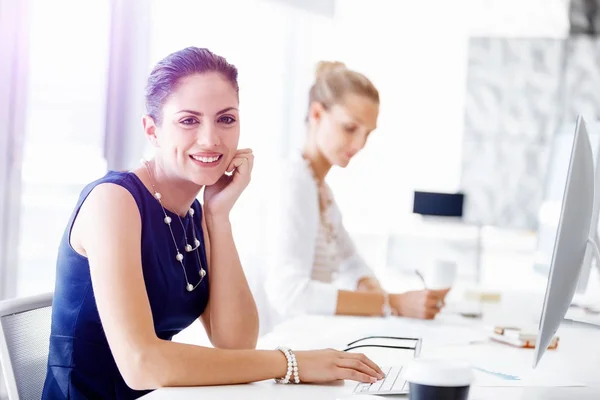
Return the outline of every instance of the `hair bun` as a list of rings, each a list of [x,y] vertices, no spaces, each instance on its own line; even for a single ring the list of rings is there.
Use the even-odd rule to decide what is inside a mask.
[[[315,76],[317,79],[332,71],[340,69],[346,69],[346,65],[342,62],[336,61],[319,61],[316,67]]]

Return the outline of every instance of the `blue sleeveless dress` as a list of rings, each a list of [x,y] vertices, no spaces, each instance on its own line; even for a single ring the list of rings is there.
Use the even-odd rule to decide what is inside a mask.
[[[148,393],[148,391],[135,391],[128,387],[118,369],[104,333],[96,305],[90,275],[88,260],[73,250],[70,244],[70,231],[81,206],[91,191],[99,184],[110,183],[120,185],[129,191],[135,200],[140,211],[142,227],[141,247],[131,251],[141,251],[143,275],[151,309],[156,334],[160,339],[168,340],[188,326],[205,311],[209,295],[208,272],[201,218],[202,212],[201,206],[197,200],[193,203],[196,235],[201,243],[201,263],[207,274],[200,285],[192,292],[186,291],[186,284],[181,265],[176,259],[176,251],[160,205],[136,175],[130,172],[111,172],[84,188],[66,228],[58,252],[55,289],[52,310],[52,322],[47,372],[42,399],[133,399]],[[184,264],[191,284],[195,285],[200,280],[198,259],[185,253]],[[183,227],[178,223],[171,223],[173,233],[182,252],[185,245]],[[183,220],[189,242],[193,241],[192,224],[189,215]],[[177,214],[166,211],[173,221],[177,221]]]

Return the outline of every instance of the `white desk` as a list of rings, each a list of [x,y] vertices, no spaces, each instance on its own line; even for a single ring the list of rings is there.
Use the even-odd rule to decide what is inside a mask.
[[[423,340],[422,355],[465,359],[481,367],[512,373],[519,375],[531,369],[533,351],[487,341],[474,344],[465,344],[465,338],[488,323],[536,324],[540,296],[520,293],[504,294],[502,306],[486,306],[484,320],[470,320],[449,314],[439,316],[435,321],[420,321],[400,319],[329,317],[308,316],[286,322],[261,339],[258,347],[271,349],[280,343],[298,350],[329,347],[342,348],[350,341],[370,333],[409,336],[418,331],[422,332]],[[470,399],[532,399],[600,399],[600,329],[589,328],[577,325],[563,325],[559,331],[561,342],[557,350],[547,352],[535,373],[556,375],[567,380],[583,383],[587,387],[482,387],[472,386]],[[357,400],[367,399],[371,396],[351,396],[356,383],[348,381],[334,383],[327,385],[278,385],[271,380],[247,385],[187,388],[167,388],[158,390],[143,398],[148,400],[171,399],[214,399],[233,398],[256,399],[300,399],[321,400],[353,398]],[[387,351],[364,349],[365,353],[381,364],[394,364],[395,350]],[[445,332],[451,329],[456,333],[451,337],[435,338],[440,329]],[[407,398],[407,396],[389,396],[386,398]],[[385,397],[371,397],[381,399]]]

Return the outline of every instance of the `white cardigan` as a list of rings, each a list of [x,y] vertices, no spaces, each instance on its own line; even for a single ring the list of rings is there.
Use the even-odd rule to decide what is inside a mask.
[[[359,255],[348,233],[343,225],[341,214],[334,200],[328,211],[337,237],[335,248],[338,260],[331,259],[320,218],[318,191],[309,164],[299,156],[275,173],[275,181],[270,184],[272,192],[268,203],[266,231],[268,248],[266,252],[267,273],[265,287],[270,304],[280,318],[306,313],[331,315],[335,314],[337,303],[337,293],[339,289],[356,290],[358,281],[364,277],[374,275]]]

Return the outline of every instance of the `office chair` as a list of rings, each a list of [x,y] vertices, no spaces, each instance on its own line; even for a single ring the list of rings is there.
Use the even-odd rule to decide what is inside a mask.
[[[19,400],[40,399],[46,374],[51,322],[51,310],[53,294],[49,293],[30,297],[7,300],[0,302],[0,360],[7,389],[9,400]]]

